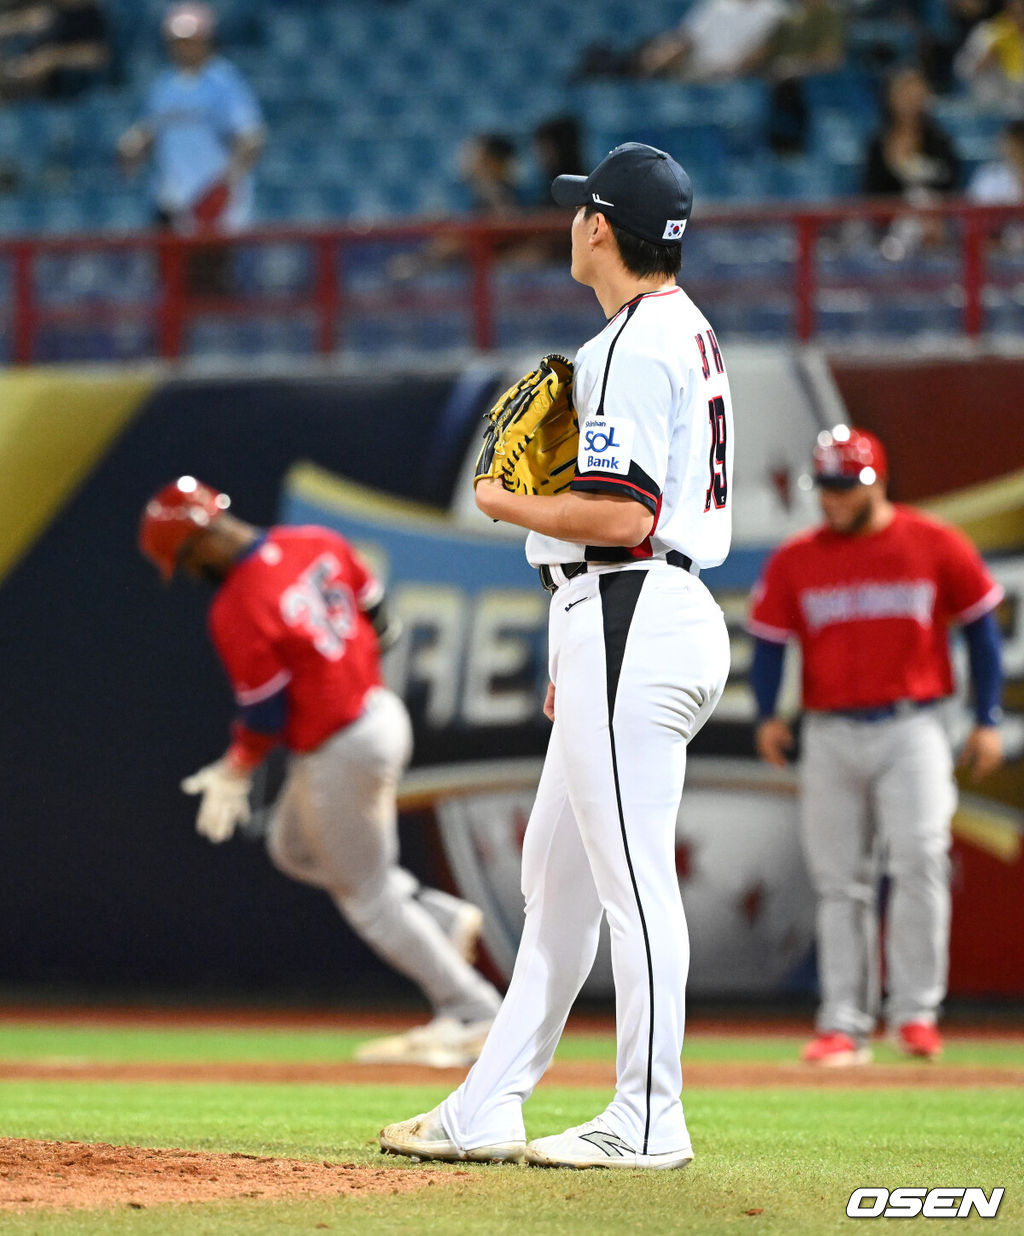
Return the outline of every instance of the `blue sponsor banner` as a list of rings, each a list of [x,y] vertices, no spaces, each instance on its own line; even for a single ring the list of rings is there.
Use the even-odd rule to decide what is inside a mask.
[[[498,585],[528,589],[539,588],[537,573],[526,563],[522,543],[458,532],[449,520],[431,508],[383,496],[336,477],[310,464],[293,467],[285,479],[281,498],[281,522],[289,524],[315,523],[330,527],[361,547],[378,546],[387,552],[388,581],[411,580],[448,583],[454,580],[470,594]]]

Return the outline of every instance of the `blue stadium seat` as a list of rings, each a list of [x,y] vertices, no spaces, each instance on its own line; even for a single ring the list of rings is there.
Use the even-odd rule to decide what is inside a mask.
[[[268,14],[267,31],[268,45],[272,47],[277,56],[289,60],[300,60],[315,50],[318,44],[317,34],[311,12],[293,12],[271,9]]]
[[[315,351],[316,325],[312,314],[299,316],[291,315],[270,316],[253,319],[239,319],[206,315],[192,321],[186,329],[185,353],[192,358],[211,360],[244,360],[251,363],[254,358],[268,358],[308,356]]]
[[[861,69],[848,67],[828,73],[809,75],[802,79],[804,97],[812,110],[828,109],[837,111],[855,121],[862,127],[872,127],[877,124],[880,116],[880,97],[878,83],[872,75]]]
[[[137,188],[129,191],[111,192],[104,197],[102,229],[106,231],[118,233],[126,233],[136,232],[149,228],[152,224],[150,209],[140,190]]]
[[[946,304],[934,296],[900,302],[886,303],[880,306],[877,315],[881,333],[894,337],[929,334],[950,337],[957,335],[962,329],[962,311],[959,307]]]
[[[286,223],[294,220],[293,207],[293,187],[288,184],[264,184],[257,184],[255,199],[255,219],[258,224],[269,224]]]
[[[112,325],[84,323],[78,324],[48,324],[41,327],[37,335],[34,359],[37,363],[102,362],[139,360],[153,355],[156,345],[153,325],[144,321],[127,320]]]
[[[233,263],[233,284],[242,295],[291,296],[309,293],[315,281],[315,267],[312,247],[307,244],[282,242],[278,244],[262,244],[235,248]]]
[[[877,325],[870,297],[862,292],[845,290],[833,292],[820,293],[815,310],[815,322],[818,335],[826,341],[848,342],[863,338],[878,338],[881,333]]]
[[[980,111],[966,98],[951,98],[937,101],[934,110],[935,118],[948,132],[960,157],[970,169],[998,157],[998,137],[1006,122],[1006,117],[996,113]]]
[[[1003,295],[987,302],[984,307],[983,318],[983,329],[989,336],[1002,336],[1019,339],[1024,333],[1024,301],[1019,294],[1014,296]]]
[[[51,305],[117,302],[143,304],[158,297],[159,287],[155,261],[149,253],[127,250],[97,250],[64,254],[50,254],[40,257],[35,267],[37,293],[44,304]]]
[[[805,156],[791,156],[768,163],[769,175],[767,186],[770,196],[791,201],[821,202],[833,196],[831,166],[827,161]]]
[[[469,349],[472,345],[468,312],[463,311],[448,311],[431,314],[399,314],[376,316],[365,314],[353,315],[346,319],[338,349],[342,353],[352,350],[367,354],[398,353],[405,351],[426,351],[436,354]]]
[[[853,64],[869,70],[883,64],[914,61],[918,53],[918,32],[911,22],[888,17],[870,18],[862,17],[848,23],[846,38],[848,54]]]
[[[780,340],[790,338],[793,331],[793,306],[791,298],[787,296],[778,296],[770,298],[755,299],[747,306],[745,314],[740,320],[740,327],[745,335],[758,339]]]

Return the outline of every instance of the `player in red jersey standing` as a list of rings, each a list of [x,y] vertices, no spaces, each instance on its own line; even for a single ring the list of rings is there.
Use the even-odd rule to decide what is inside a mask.
[[[208,616],[211,637],[233,687],[238,713],[225,755],[183,781],[185,793],[201,795],[196,830],[214,843],[225,842],[248,817],[252,773],[277,743],[290,752],[288,774],[270,822],[267,843],[270,859],[285,875],[324,889],[355,932],[384,960],[419,986],[434,1008],[434,1021],[400,1036],[366,1045],[365,1061],[397,1060],[443,1066],[474,1060],[501,998],[464,957],[480,932],[480,910],[439,890],[424,888],[398,864],[396,788],[411,753],[411,725],[401,700],[382,685],[378,651],[397,631],[388,621],[381,586],[343,537],[317,526],[259,529],[228,513],[229,498],[187,475],[164,487],[145,506],[139,530],[139,546],[169,580],[177,569],[218,587]]]
[[[954,691],[947,635],[952,624],[962,627],[968,646],[974,691],[975,721],[959,761],[980,779],[1003,760],[1000,729],[1001,652],[994,612],[1003,592],[962,533],[925,514],[891,502],[886,495],[887,464],[883,445],[871,434],[841,425],[820,435],[812,458],[825,524],[788,541],[768,561],[754,593],[748,627],[756,642],[751,677],[758,707],[757,752],[767,763],[782,767],[793,744],[791,728],[775,711],[786,641],[796,640],[802,652],[803,749],[801,767],[802,840],[817,898],[817,946],[821,996],[816,1035],[802,1051],[805,1062],[833,1066],[865,1063],[879,1005],[877,883],[882,870],[890,880],[886,911],[886,1018],[893,1040],[908,1054],[933,1059],[943,1047],[936,1020],[946,987],[950,917],[949,850],[956,795],[951,747],[936,704]]]

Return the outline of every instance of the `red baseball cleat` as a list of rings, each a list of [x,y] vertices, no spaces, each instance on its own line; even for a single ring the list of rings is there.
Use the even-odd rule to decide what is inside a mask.
[[[940,1033],[934,1023],[924,1022],[911,1022],[900,1026],[894,1041],[900,1050],[909,1055],[927,1059],[936,1059],[943,1051],[943,1041]]]
[[[819,1033],[802,1049],[801,1058],[803,1062],[825,1067],[846,1067],[864,1065],[871,1061],[872,1055],[870,1050],[843,1032],[829,1031]]]

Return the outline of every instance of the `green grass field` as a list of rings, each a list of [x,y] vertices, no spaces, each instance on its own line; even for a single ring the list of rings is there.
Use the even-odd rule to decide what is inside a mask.
[[[1006,1193],[995,1225],[1005,1232],[1024,1232],[1024,1091],[1012,1085],[969,1088],[898,1086],[888,1089],[688,1088],[684,1098],[697,1158],[683,1173],[541,1171],[518,1167],[436,1166],[444,1186],[407,1193],[271,1202],[254,1200],[82,1211],[0,1213],[0,1231],[15,1233],[269,1233],[326,1230],[357,1233],[595,1234],[689,1232],[819,1233],[850,1229],[846,1201],[857,1186],[1005,1186]],[[0,1024],[0,1107],[5,1137],[102,1142],[350,1162],[405,1171],[412,1164],[378,1155],[374,1134],[383,1123],[429,1109],[447,1093],[447,1086],[345,1085],[3,1080],[3,1062],[331,1062],[347,1060],[361,1035],[306,1029],[68,1025]],[[588,1119],[605,1105],[609,1092],[542,1085],[527,1105],[527,1131],[536,1137]],[[683,1061],[792,1061],[801,1039],[785,1035],[744,1038],[692,1034]],[[935,1071],[937,1082],[946,1064],[1024,1068],[1024,1041],[955,1039]],[[612,1059],[611,1037],[590,1033],[567,1036],[559,1053],[562,1059]],[[879,1046],[876,1060],[895,1063],[895,1054]]]

